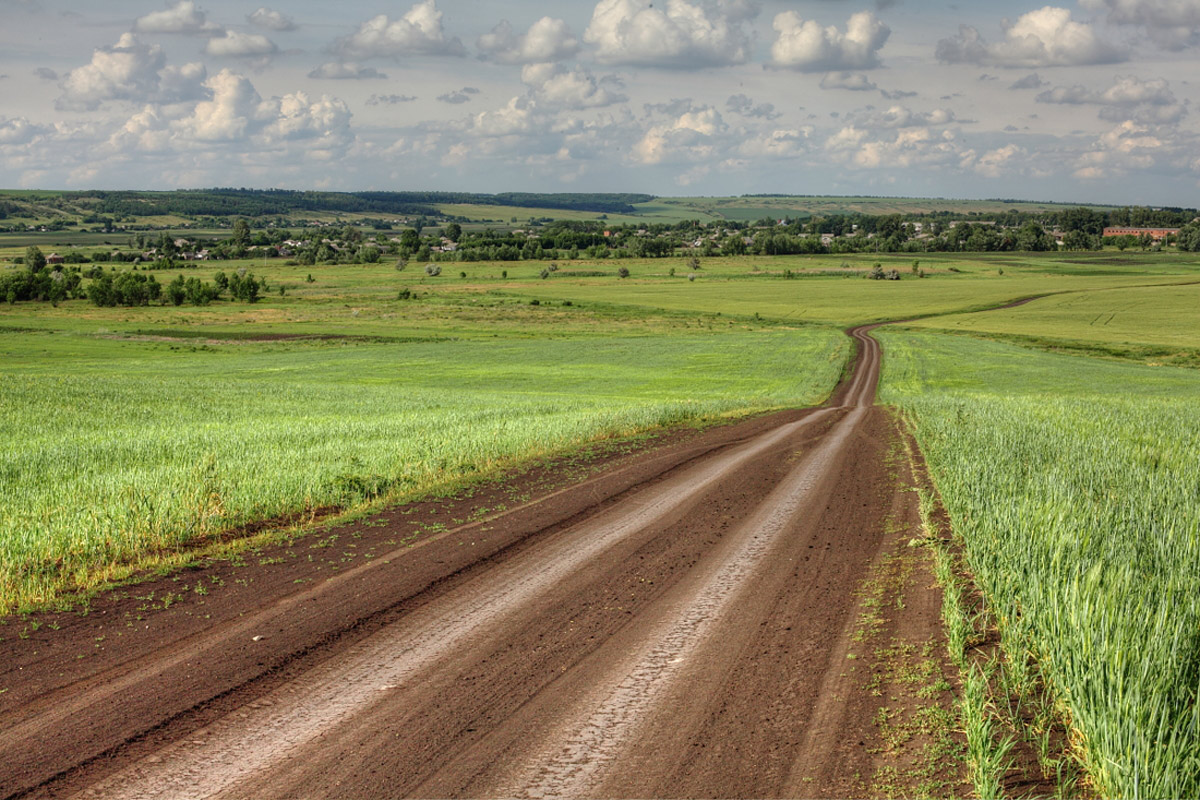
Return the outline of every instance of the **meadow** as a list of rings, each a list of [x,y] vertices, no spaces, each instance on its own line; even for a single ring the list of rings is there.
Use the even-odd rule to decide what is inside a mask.
[[[427,334],[425,340],[201,341],[184,337],[99,334],[70,329],[0,333],[0,441],[0,604],[7,609],[38,606],[66,591],[88,589],[155,554],[195,545],[246,523],[317,509],[403,499],[601,439],[772,408],[818,403],[836,383],[849,347],[835,331],[820,330],[572,336],[450,338]]]
[[[1196,314],[1200,260],[1188,254],[924,255],[915,275],[911,256],[708,257],[694,273],[684,259],[565,261],[543,278],[544,262],[446,264],[437,278],[412,265],[288,266],[280,260],[207,263],[183,271],[202,278],[243,267],[269,281],[260,303],[101,309],[85,301],[0,306],[0,607],[36,608],[155,565],[249,523],[327,508],[360,509],[489,478],[534,459],[667,426],[704,423],[775,408],[815,404],[828,395],[851,353],[843,328],[880,320],[924,318],[877,332],[884,344],[883,402],[899,406],[912,422],[980,587],[999,620],[1013,664],[1035,664],[1069,719],[1096,794],[1172,796],[1200,794],[1200,656],[1200,494],[1200,372],[1152,364],[1200,365]],[[899,282],[862,280],[874,262],[904,274]],[[1035,295],[1041,299],[1016,308],[985,310]]]
[[[889,329],[878,332],[886,354],[880,400],[900,407],[911,420],[975,579],[1000,623],[1003,643],[1012,665],[1034,664],[1068,714],[1082,761],[1098,795],[1125,797],[1185,797],[1200,794],[1200,516],[1200,378],[1195,371],[1112,362],[1056,354],[998,342]]]

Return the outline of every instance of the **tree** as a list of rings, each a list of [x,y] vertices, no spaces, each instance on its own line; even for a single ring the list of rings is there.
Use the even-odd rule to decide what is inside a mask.
[[[447,238],[456,243],[460,240],[462,233],[462,229],[460,225],[452,222],[446,225],[443,229],[443,235]]]
[[[46,258],[39,247],[35,246],[28,246],[25,252],[24,265],[32,272],[38,272],[46,266]]]
[[[234,223],[232,240],[235,246],[239,248],[246,248],[250,243],[250,227],[246,219],[242,218],[238,218]]]

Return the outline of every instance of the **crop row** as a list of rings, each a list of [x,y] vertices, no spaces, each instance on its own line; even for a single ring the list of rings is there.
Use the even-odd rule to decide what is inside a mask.
[[[967,561],[1001,625],[1004,646],[1012,659],[1032,659],[1065,709],[1080,741],[1085,765],[1098,791],[1105,796],[1179,797],[1200,795],[1200,516],[1200,409],[1196,404],[1200,386],[1193,371],[1151,368],[1056,355],[970,339],[887,332],[884,399],[902,407],[914,421],[915,431],[958,534],[963,538]]]

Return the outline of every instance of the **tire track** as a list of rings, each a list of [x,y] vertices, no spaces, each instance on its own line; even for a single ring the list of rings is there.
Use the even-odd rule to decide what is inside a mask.
[[[810,510],[824,498],[816,497],[816,489],[851,434],[864,418],[865,409],[860,406],[828,433],[821,445],[796,467],[738,532],[743,542],[702,587],[692,601],[651,635],[640,657],[606,693],[605,699],[584,719],[553,735],[554,745],[525,770],[517,780],[494,793],[499,796],[538,798],[586,796],[603,779],[604,773],[616,763],[641,724],[652,714],[664,712],[657,704],[731,604],[748,588],[748,581],[798,514]]]
[[[389,693],[410,685],[420,673],[503,625],[572,573],[584,568],[628,536],[675,513],[729,475],[808,426],[836,411],[825,409],[758,437],[748,444],[704,462],[578,526],[546,548],[536,549],[496,567],[432,605],[414,612],[405,623],[375,635],[345,659],[337,659],[319,667],[287,691],[277,691],[243,711],[214,724],[92,787],[102,797],[126,800],[173,797],[198,798],[236,792],[237,783],[285,762],[288,756]]]

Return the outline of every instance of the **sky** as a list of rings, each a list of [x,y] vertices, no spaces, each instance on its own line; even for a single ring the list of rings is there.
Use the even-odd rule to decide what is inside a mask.
[[[0,188],[155,189],[222,187],[352,190],[639,192],[665,196],[771,193],[989,198],[1200,206],[1200,124],[1193,110],[1200,97],[1200,0],[1079,0],[1061,5],[973,0],[440,0],[269,0],[0,0]]]

